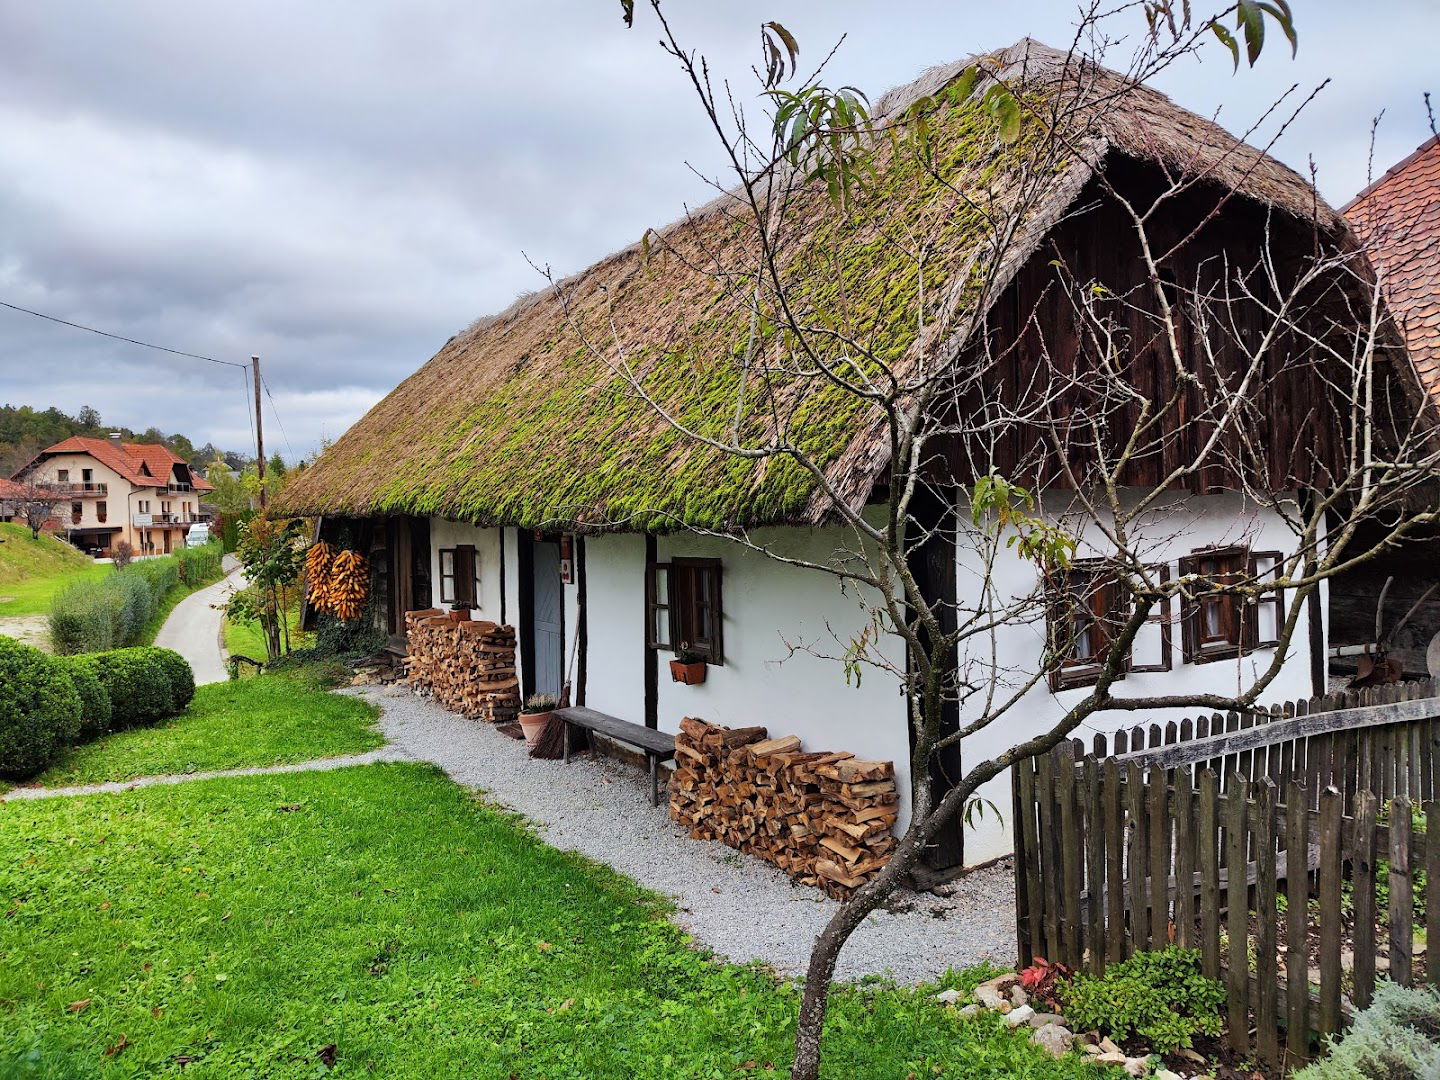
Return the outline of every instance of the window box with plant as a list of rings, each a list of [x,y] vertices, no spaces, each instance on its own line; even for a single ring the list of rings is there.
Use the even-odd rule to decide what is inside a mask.
[[[723,615],[721,595],[721,563],[717,559],[677,558],[668,562],[652,564],[647,575],[647,646],[658,651],[672,651],[676,654],[670,663],[673,681],[691,685],[703,683],[709,665],[723,665]]]
[[[519,720],[527,747],[533,749],[538,743],[545,729],[552,718],[558,703],[556,698],[547,694],[534,694],[527,698],[521,706]]]
[[[673,681],[688,685],[697,685],[706,682],[707,662],[704,654],[691,648],[687,643],[682,643],[676,651],[675,658],[670,661],[670,668]]]

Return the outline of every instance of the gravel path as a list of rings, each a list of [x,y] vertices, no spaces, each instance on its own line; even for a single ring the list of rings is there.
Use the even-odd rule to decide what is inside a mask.
[[[156,785],[171,785],[216,778],[321,771],[386,761],[407,760],[407,755],[389,747],[365,753],[310,760],[297,763],[141,777],[125,781],[66,787],[18,787],[0,795],[0,802],[28,799],[37,799],[123,792]]]
[[[381,728],[394,747],[413,759],[433,762],[463,786],[484,790],[492,800],[527,817],[551,845],[585,854],[676,900],[678,922],[701,943],[733,961],[760,960],[787,974],[802,974],[811,944],[839,904],[813,888],[797,885],[775,868],[716,842],[694,841],[660,809],[649,806],[646,777],[640,769],[606,758],[572,758],[570,765],[527,758],[522,744],[394,686],[348,690],[382,707]],[[871,974],[889,974],[902,983],[934,979],[947,970],[989,960],[1008,966],[1015,961],[1013,879],[1007,867],[980,870],[959,881],[951,897],[900,893],[889,909],[874,912],[852,937],[840,958],[837,977],[848,980]]]
[[[238,562],[233,555],[226,555],[221,562],[228,575],[219,581],[184,598],[171,612],[157,634],[154,645],[177,651],[190,663],[197,685],[225,681],[228,677],[223,647],[223,612],[212,605],[224,603],[233,591],[243,585]]]

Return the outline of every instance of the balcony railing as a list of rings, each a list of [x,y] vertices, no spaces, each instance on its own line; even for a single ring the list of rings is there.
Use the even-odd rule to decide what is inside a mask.
[[[155,527],[193,524],[199,520],[197,516],[175,513],[135,513],[132,522],[136,527]]]
[[[173,482],[168,484],[167,488],[168,492],[173,494],[186,493],[193,491],[193,485],[189,483],[177,482]]]
[[[41,485],[46,491],[65,496],[102,496],[107,494],[108,488],[107,483],[101,482],[86,483],[74,482],[47,482],[41,481]]]

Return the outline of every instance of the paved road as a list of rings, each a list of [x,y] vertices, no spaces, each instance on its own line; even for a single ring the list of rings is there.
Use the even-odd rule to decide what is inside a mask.
[[[238,563],[233,556],[226,555],[223,564],[228,573],[222,580],[185,598],[173,610],[157,634],[155,645],[179,652],[191,665],[197,684],[225,681],[228,676],[222,646],[223,612],[211,605],[222,604],[242,581]]]

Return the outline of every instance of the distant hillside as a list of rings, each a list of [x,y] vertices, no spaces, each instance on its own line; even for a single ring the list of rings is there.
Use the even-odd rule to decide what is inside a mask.
[[[197,470],[202,470],[218,457],[223,459],[233,468],[240,470],[253,463],[251,458],[233,451],[223,451],[209,443],[197,448],[186,435],[179,433],[166,435],[156,426],[139,433],[125,427],[106,424],[97,410],[86,405],[74,417],[54,407],[44,409],[6,404],[0,407],[0,477],[8,477],[48,446],[74,435],[105,437],[112,431],[119,431],[128,442],[163,444]]]
[[[23,580],[51,576],[70,570],[95,565],[89,557],[59,540],[44,534],[37,540],[32,539],[29,529],[21,525],[0,522],[0,593],[4,592],[4,585]]]

